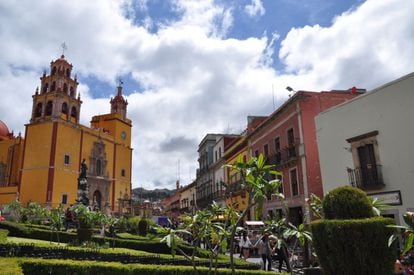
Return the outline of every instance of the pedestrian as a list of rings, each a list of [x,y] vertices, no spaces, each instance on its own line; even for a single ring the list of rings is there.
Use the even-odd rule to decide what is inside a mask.
[[[269,237],[269,233],[267,231],[259,240],[255,245],[255,247],[258,247],[258,251],[262,258],[263,264],[263,270],[266,270],[266,262],[267,264],[267,270],[270,271],[272,270],[272,258],[271,260],[272,249],[270,245]]]
[[[65,214],[65,230],[67,231],[72,224],[73,222],[74,216],[73,218],[73,213],[71,207],[72,209],[72,205],[69,205],[71,206],[67,208]]]
[[[277,255],[276,258],[278,261],[278,268],[279,272],[283,272],[282,271],[283,262],[285,262],[286,266],[288,272],[291,272],[291,269],[290,264],[288,258],[288,252],[286,247],[283,241],[281,240],[277,240],[275,244],[274,251],[275,254]]]
[[[252,243],[251,243],[246,231],[243,231],[243,235],[241,239],[240,238],[239,246],[241,249],[243,257],[246,261],[249,258],[250,254],[250,248],[252,247]]]

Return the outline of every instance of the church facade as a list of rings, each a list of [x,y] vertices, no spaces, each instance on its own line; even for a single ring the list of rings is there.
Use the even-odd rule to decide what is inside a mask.
[[[131,133],[132,121],[126,117],[128,104],[122,94],[122,88],[119,84],[116,96],[110,99],[110,113],[92,117],[90,127],[79,124],[79,120],[82,102],[77,91],[78,84],[76,76],[72,77],[72,66],[63,55],[56,60],[51,62],[49,74],[44,73],[41,79],[41,86],[35,92],[33,96],[33,104],[30,122],[26,126],[24,138],[8,132],[7,126],[0,124],[0,204],[5,204],[17,200],[24,205],[31,201],[37,202],[45,206],[56,207],[60,204],[67,206],[74,203],[77,198],[79,173],[82,161],[86,163],[87,171],[88,195],[91,206],[119,213],[124,213],[130,211],[131,193],[131,176],[132,160]]]

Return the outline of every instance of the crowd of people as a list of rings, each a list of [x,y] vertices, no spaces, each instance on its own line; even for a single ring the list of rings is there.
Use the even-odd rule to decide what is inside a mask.
[[[414,275],[414,247],[412,247],[408,252],[407,254],[403,256],[401,260],[397,260],[395,263],[395,274],[400,275]]]
[[[278,262],[278,269],[281,273],[283,264],[284,262],[289,273],[291,269],[288,258],[289,258],[287,249],[282,242],[278,242],[278,239],[274,236],[267,232],[264,233],[261,238],[258,239],[253,245],[248,236],[247,231],[243,231],[242,235],[239,241],[240,254],[240,258],[244,258],[246,261],[250,256],[250,251],[257,248],[258,253],[261,257],[262,261],[262,269],[270,271],[272,270],[272,262]]]

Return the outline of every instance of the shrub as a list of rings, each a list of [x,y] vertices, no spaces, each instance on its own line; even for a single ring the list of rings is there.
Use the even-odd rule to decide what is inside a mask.
[[[319,220],[312,222],[311,227],[313,238],[313,243],[325,275],[346,275],[351,274],[355,275],[376,274],[392,274],[394,258],[395,247],[388,247],[387,242],[394,229],[385,226],[393,224],[393,219],[379,217],[367,219],[343,220]]]
[[[23,225],[13,222],[6,221],[2,221],[1,223],[0,221],[0,228],[8,230],[10,235],[12,236],[23,237],[27,237],[30,231],[28,228]]]
[[[154,253],[167,254],[171,254],[171,249],[164,243],[160,243],[158,239],[151,240],[149,239],[134,240],[130,239],[124,239],[96,236],[92,236],[92,241],[102,245],[108,242],[114,247],[134,249]],[[12,222],[2,221],[4,222],[0,222],[0,228],[9,230],[9,234],[12,236],[30,238],[51,241],[57,241],[57,236],[55,232],[34,227],[30,228],[20,224]],[[60,242],[69,243],[77,243],[77,234],[68,232],[59,232],[59,238]],[[193,247],[185,243],[182,243],[178,245],[185,253],[190,254],[192,253]],[[207,251],[197,248],[196,256],[203,258],[208,258],[209,256]]]
[[[19,261],[24,274],[95,274],[108,275],[125,274],[174,275],[190,275],[194,274],[194,268],[187,266],[166,266],[152,265],[132,264],[110,263],[87,261],[57,260],[33,259],[23,259]],[[248,270],[236,270],[237,274],[243,275],[252,274],[269,274],[265,271],[260,271],[256,270],[252,271]],[[209,274],[208,268],[202,267],[197,267],[198,274]],[[231,274],[231,269],[218,269],[218,274]]]
[[[7,235],[8,237],[9,231],[6,229],[0,229],[0,242],[5,242],[7,239]]]
[[[139,225],[140,219],[140,217],[136,216],[129,218],[128,221],[129,227],[132,233],[138,234]]]
[[[148,222],[146,219],[142,219],[139,221],[138,228],[138,232],[140,236],[146,236],[148,232],[149,223]]]
[[[322,202],[325,219],[351,219],[368,218],[373,216],[373,212],[371,204],[365,193],[360,189],[349,186],[343,186],[334,189],[328,193],[325,197]]]

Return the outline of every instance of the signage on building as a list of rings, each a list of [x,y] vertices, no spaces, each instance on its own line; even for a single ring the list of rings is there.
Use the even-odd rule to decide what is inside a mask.
[[[373,198],[377,198],[377,199],[382,201],[383,204],[394,205],[402,205],[402,202],[401,193],[398,189],[398,191],[394,191],[375,193],[371,193],[367,195]]]

